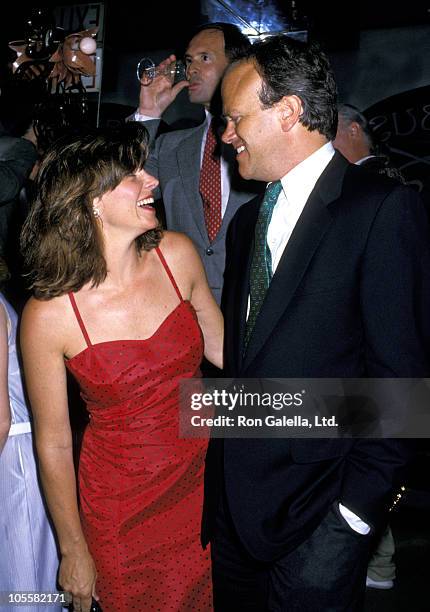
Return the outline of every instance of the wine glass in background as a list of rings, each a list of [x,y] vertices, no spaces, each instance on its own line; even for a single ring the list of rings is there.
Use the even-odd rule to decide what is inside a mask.
[[[142,85],[150,85],[156,76],[165,76],[171,79],[174,84],[182,80],[186,80],[186,65],[180,60],[176,60],[166,65],[160,66],[161,65],[156,66],[153,60],[149,57],[145,57],[140,59],[137,65],[136,72],[137,78]]]

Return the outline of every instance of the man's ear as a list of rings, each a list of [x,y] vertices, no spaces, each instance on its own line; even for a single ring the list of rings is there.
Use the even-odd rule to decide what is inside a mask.
[[[279,103],[279,110],[282,129],[285,132],[290,131],[294,125],[298,122],[303,111],[303,107],[301,99],[295,95],[289,95],[282,98]]]
[[[355,139],[359,138],[361,135],[361,130],[362,132],[360,125],[356,122],[353,121],[349,126],[348,130],[352,138]]]

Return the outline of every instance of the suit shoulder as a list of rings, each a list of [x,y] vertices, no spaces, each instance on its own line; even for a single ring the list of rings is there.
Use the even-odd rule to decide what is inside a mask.
[[[381,212],[400,218],[405,218],[411,215],[421,219],[426,223],[424,202],[416,190],[392,178],[375,173],[369,172],[359,166],[350,165],[346,172],[342,192],[342,201],[351,210],[357,210],[361,214],[372,217]]]
[[[168,147],[177,146],[177,144],[186,139],[193,136],[199,131],[202,126],[198,126],[184,129],[175,129],[164,133],[159,135],[157,139],[159,146]]]
[[[357,165],[350,164],[346,171],[343,186],[343,194],[358,199],[363,202],[368,201],[380,201],[389,196],[396,198],[419,199],[418,193],[413,189],[402,183],[396,179],[370,171]]]
[[[350,182],[353,189],[357,188],[360,184],[365,189],[369,191],[382,192],[387,192],[391,191],[397,187],[400,187],[404,184],[399,180],[373,170],[367,166],[363,165],[348,164],[345,174],[345,179],[347,183]]]

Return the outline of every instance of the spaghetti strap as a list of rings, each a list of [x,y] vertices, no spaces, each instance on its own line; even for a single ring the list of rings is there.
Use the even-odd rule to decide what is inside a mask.
[[[167,263],[159,247],[155,247],[155,249],[165,270],[168,275],[171,282],[181,302],[183,301],[183,299],[175,280]]]
[[[73,293],[69,292],[68,295],[76,317],[79,325],[88,347],[91,347],[92,345],[86,329],[79,311]]]

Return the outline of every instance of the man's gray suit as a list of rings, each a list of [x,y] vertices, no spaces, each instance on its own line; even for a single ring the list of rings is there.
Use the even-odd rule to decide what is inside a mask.
[[[236,167],[235,152],[232,147],[220,144],[222,157],[229,163],[230,193],[221,228],[213,243],[209,241],[205,223],[202,200],[199,190],[200,169],[202,142],[205,130],[205,123],[193,128],[164,133],[155,138],[159,124],[157,120],[144,122],[144,126],[148,129],[153,145],[144,169],[159,180],[159,187],[154,196],[163,198],[167,229],[185,233],[192,239],[204,263],[209,284],[217,302],[220,303],[225,263],[225,242],[228,225],[238,208],[263,190],[260,184],[243,180],[238,174]]]

